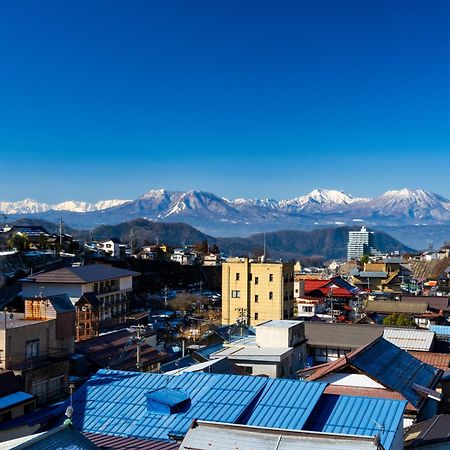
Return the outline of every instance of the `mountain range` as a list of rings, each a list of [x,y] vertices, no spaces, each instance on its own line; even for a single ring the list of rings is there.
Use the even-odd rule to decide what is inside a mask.
[[[131,235],[142,245],[145,241],[152,242],[161,241],[173,247],[181,247],[186,244],[192,244],[207,240],[210,245],[217,244],[224,255],[229,256],[254,256],[262,253],[265,241],[268,256],[275,260],[281,259],[286,260],[298,259],[308,264],[320,264],[322,260],[337,259],[345,259],[347,250],[348,232],[357,227],[327,227],[309,231],[291,230],[283,230],[265,233],[258,233],[245,237],[214,237],[204,233],[185,223],[173,223],[157,222],[144,219],[135,219],[123,223],[112,225],[101,225],[89,231],[83,230],[65,229],[68,233],[79,239],[90,240],[101,240],[113,237],[118,238],[125,242],[130,240]],[[385,232],[377,231],[374,236],[375,240],[374,244],[376,248],[383,252],[409,252],[413,250]],[[36,219],[19,219],[13,223],[19,225],[39,225],[51,232],[58,232],[57,227],[52,223]]]
[[[289,200],[259,199],[227,199],[209,192],[197,191],[170,191],[162,189],[149,191],[135,200],[107,200],[93,204],[79,201],[68,201],[53,205],[27,200],[20,202],[0,202],[0,212],[13,218],[26,217],[55,221],[61,216],[67,224],[77,228],[91,228],[103,224],[116,224],[138,218],[142,218],[159,222],[185,222],[208,234],[227,236],[246,236],[258,232],[285,229],[297,229],[310,230],[317,227],[365,225],[373,227],[437,226],[447,228],[450,224],[450,200],[439,195],[422,189],[415,190],[407,189],[388,191],[374,198],[366,198],[354,197],[341,191],[317,189],[307,194]]]

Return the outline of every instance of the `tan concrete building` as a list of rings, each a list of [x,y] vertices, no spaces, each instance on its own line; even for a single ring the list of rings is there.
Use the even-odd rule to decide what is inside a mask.
[[[293,317],[294,303],[294,263],[265,262],[261,263],[244,258],[233,258],[226,261],[222,266],[222,324],[229,325],[241,320],[249,326],[254,326],[267,321],[289,319]]]
[[[0,321],[0,370],[12,370],[15,375],[20,377],[22,390],[35,396],[38,405],[42,405],[62,399],[67,395],[69,372],[69,356],[74,353],[75,341],[75,309],[67,295],[41,297],[25,300],[25,313],[4,314]]]

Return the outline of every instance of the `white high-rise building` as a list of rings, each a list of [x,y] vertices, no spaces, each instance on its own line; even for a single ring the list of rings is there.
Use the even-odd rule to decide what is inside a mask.
[[[351,260],[362,257],[364,255],[369,255],[375,252],[377,252],[373,246],[374,232],[367,231],[366,227],[362,226],[360,231],[349,231],[349,237],[347,251],[347,260]]]

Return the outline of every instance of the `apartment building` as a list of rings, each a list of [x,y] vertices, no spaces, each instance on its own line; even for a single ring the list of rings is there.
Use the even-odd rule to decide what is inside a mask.
[[[38,297],[25,300],[25,313],[6,313],[0,322],[0,370],[12,370],[20,379],[23,391],[35,396],[38,406],[62,399],[66,396],[69,377],[69,356],[74,353],[75,336],[75,308],[66,294],[56,296]]]
[[[347,250],[347,260],[349,261],[355,259],[360,258],[364,255],[379,254],[379,253],[374,247],[374,232],[369,232],[366,227],[362,226],[360,231],[349,231],[349,236]]]
[[[129,300],[128,296],[133,290],[133,277],[137,276],[138,272],[115,268],[108,265],[97,264],[87,266],[63,268],[29,277],[22,280],[22,294],[24,298],[38,297],[61,294],[67,294],[74,305],[76,310],[76,317],[77,341],[97,336],[100,329],[124,322],[129,312]]]
[[[245,323],[249,326],[254,326],[270,320],[281,320],[293,318],[294,312],[294,263],[268,262],[258,262],[245,258],[233,258],[226,261],[222,266],[222,325],[229,325],[238,322]]]

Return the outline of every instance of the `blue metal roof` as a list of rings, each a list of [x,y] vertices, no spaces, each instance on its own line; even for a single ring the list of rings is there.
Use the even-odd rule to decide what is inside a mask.
[[[193,419],[291,429],[302,429],[322,395],[326,384],[320,383],[246,376],[200,373],[186,373],[176,376],[162,374],[127,372],[108,370],[101,370],[73,395],[73,421],[76,428],[86,432],[128,437],[161,439],[166,440],[175,435],[180,436],[185,435]],[[169,391],[176,390],[181,391],[190,399],[179,412],[166,414],[147,409],[146,394],[162,388]],[[384,421],[388,420],[383,415],[389,408],[383,408],[384,403],[392,401],[381,399],[377,417]],[[403,412],[404,403],[399,402],[400,408]],[[352,414],[359,414],[356,409]]]
[[[224,347],[223,343],[220,343],[212,345],[196,350],[194,353],[197,355],[199,355],[206,360],[209,360],[210,355],[220,350]]]
[[[26,401],[33,400],[34,396],[25,392],[20,391],[7,395],[0,398],[0,410],[3,409],[8,408]]]
[[[189,397],[186,393],[182,391],[177,389],[164,388],[161,388],[151,391],[146,394],[147,400],[149,400],[163,404],[169,406],[175,406],[189,399]]]
[[[311,386],[308,382],[293,380],[270,379],[266,385],[261,396],[247,421],[247,425],[286,429],[301,429],[305,423],[313,408],[321,396],[327,384],[318,382]]]
[[[312,431],[318,431],[332,433],[373,436],[380,434],[381,443],[385,449],[389,449],[393,442],[397,428],[402,426],[402,417],[406,402],[403,401],[373,398],[324,394],[320,400],[316,405],[313,412],[305,425],[304,429]]]
[[[430,330],[435,332],[436,335],[446,336],[450,336],[450,326],[442,325],[430,325],[429,328]]]
[[[414,406],[419,407],[422,401],[423,397],[414,390],[412,386],[415,383],[429,388],[433,387],[441,373],[440,370],[419,360],[397,346],[382,338],[379,338],[350,357],[351,364],[366,373],[386,387],[398,392]]]

